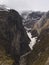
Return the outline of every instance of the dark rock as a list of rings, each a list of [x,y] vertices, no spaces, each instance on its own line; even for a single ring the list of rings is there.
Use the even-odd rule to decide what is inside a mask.
[[[34,31],[31,31],[32,37],[37,37],[38,35],[38,34],[36,30],[32,30]]]
[[[0,44],[1,45],[5,48],[7,54],[8,54],[12,55],[10,56],[16,61],[14,62],[19,64],[20,56],[30,51],[30,49],[28,45],[30,42],[30,41],[29,37],[28,37],[26,32],[22,24],[22,19],[18,12],[12,9],[11,10],[5,11],[0,11],[0,39],[1,41],[0,42],[3,42],[1,43]],[[4,43],[3,41],[4,39]]]

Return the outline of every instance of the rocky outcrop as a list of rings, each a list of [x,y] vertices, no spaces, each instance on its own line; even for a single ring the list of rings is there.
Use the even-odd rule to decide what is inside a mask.
[[[44,17],[37,22],[36,24],[34,30],[33,30],[34,32],[32,32],[32,34],[33,36],[37,36],[36,34],[38,33],[38,38],[37,38],[36,44],[33,46],[33,49],[32,52],[28,55],[29,57],[28,57],[28,61],[29,62],[28,65],[49,65],[49,17],[48,17],[48,14],[49,12],[46,13],[46,15],[44,15]],[[38,26],[36,27],[36,26]],[[39,27],[37,28],[37,27]],[[38,32],[40,32],[38,33]],[[36,31],[36,32],[35,32]],[[39,34],[40,33],[40,34]]]
[[[29,61],[28,65],[49,65],[49,28],[46,29],[41,31],[40,35],[38,36],[37,41],[33,48],[33,49],[28,58],[28,63]]]
[[[34,12],[29,11],[31,12],[25,12],[24,14],[24,11],[21,15],[23,18],[23,25],[28,28],[30,28],[34,27],[34,25],[39,19],[40,21],[40,19],[44,14],[44,12],[39,12],[41,11],[37,12],[39,11],[36,12],[32,11]]]
[[[30,40],[29,37],[27,35],[26,31],[25,30],[22,24],[22,19],[18,12],[12,9],[11,10],[5,11],[4,9],[3,11],[0,11],[0,46],[5,48],[4,49],[6,53],[5,56],[7,55],[7,56],[10,55],[11,58],[9,58],[9,59],[11,59],[12,62],[13,62],[13,60],[14,60],[14,63],[13,63],[14,65],[19,65],[19,61],[21,56],[24,54],[30,51],[30,49],[28,45],[30,43]],[[8,59],[8,57],[4,59],[7,59],[5,61],[7,60],[8,63],[8,60],[7,60]],[[8,64],[6,64],[6,62],[5,62],[5,65],[8,65]],[[0,65],[2,65],[1,63]],[[9,65],[11,65],[10,63]],[[4,56],[4,53],[3,56]],[[0,51],[0,52],[2,52]],[[3,60],[3,58],[2,59]],[[14,59],[12,60],[12,59]],[[10,60],[9,61],[10,62]],[[1,54],[0,54],[1,55]],[[12,58],[12,59],[11,59]]]
[[[45,13],[42,17],[37,23],[35,23],[34,27],[32,28],[32,34],[34,38],[34,36],[37,36],[40,35],[40,33],[43,30],[47,29],[47,28],[49,28],[49,17],[48,17],[48,14],[49,12]],[[36,35],[36,34],[38,34]],[[36,31],[36,32],[35,31]],[[34,32],[35,32],[35,33]]]

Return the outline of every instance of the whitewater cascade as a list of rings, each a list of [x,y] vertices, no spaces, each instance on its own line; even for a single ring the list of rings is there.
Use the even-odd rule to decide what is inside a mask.
[[[29,45],[29,46],[31,49],[32,51],[33,49],[34,44],[35,45],[37,38],[38,37],[33,37],[33,39],[31,33],[27,31],[27,34],[31,41]]]

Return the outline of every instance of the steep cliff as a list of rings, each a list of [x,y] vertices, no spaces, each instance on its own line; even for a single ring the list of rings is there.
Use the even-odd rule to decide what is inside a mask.
[[[11,10],[5,11],[4,9],[3,11],[0,11],[0,49],[1,49],[0,54],[1,55],[1,53],[2,53],[2,57],[0,59],[2,59],[0,62],[4,63],[4,61],[1,61],[4,60],[4,58],[2,58],[2,57],[5,57],[5,64],[4,65],[12,65],[14,61],[14,65],[17,65],[18,64],[19,65],[20,56],[30,51],[30,49],[28,45],[30,43],[30,40],[29,37],[27,36],[27,34],[22,24],[22,19],[18,12],[12,9]],[[2,48],[4,48],[4,50],[2,51]],[[1,63],[0,65],[2,65]],[[8,62],[10,62],[8,63]],[[5,52],[4,52],[5,51]],[[2,52],[3,52],[3,53]],[[7,57],[6,57],[7,56]],[[10,57],[9,57],[10,56]],[[9,59],[8,59],[9,58]],[[6,62],[7,62],[7,63]],[[11,64],[10,64],[11,63]]]
[[[40,34],[40,35],[37,40],[36,44],[35,44],[31,53],[28,58],[29,58],[28,61],[29,62],[28,65],[49,65],[49,29],[47,29],[43,30]]]
[[[40,20],[40,22],[38,21],[38,25],[39,25],[39,27],[38,28],[36,27],[36,28],[34,28],[34,32],[37,31],[36,33],[35,32],[33,36],[35,35],[36,37],[37,35],[35,35],[38,31],[39,30],[39,32],[40,34],[38,34],[38,37],[35,45],[33,46],[33,49],[32,52],[28,56],[30,57],[28,57],[28,62],[29,62],[28,65],[49,65],[49,16],[48,16],[49,14],[48,14],[49,12],[46,13],[46,16],[44,16],[44,18],[42,18],[42,20]],[[41,24],[39,25],[39,23]],[[40,25],[42,25],[41,27]],[[37,29],[39,29],[37,30]],[[37,24],[36,25],[37,25]],[[33,33],[33,32],[32,33]]]

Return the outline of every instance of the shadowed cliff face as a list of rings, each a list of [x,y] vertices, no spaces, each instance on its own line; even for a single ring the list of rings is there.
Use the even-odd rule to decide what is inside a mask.
[[[13,59],[14,57],[15,62],[18,63],[19,63],[19,60],[20,56],[30,51],[30,49],[28,45],[30,42],[30,41],[29,37],[28,37],[26,32],[22,24],[22,19],[18,12],[12,9],[8,11],[0,11],[0,44],[3,48],[4,46],[5,51],[6,49],[7,54],[10,54]]]

